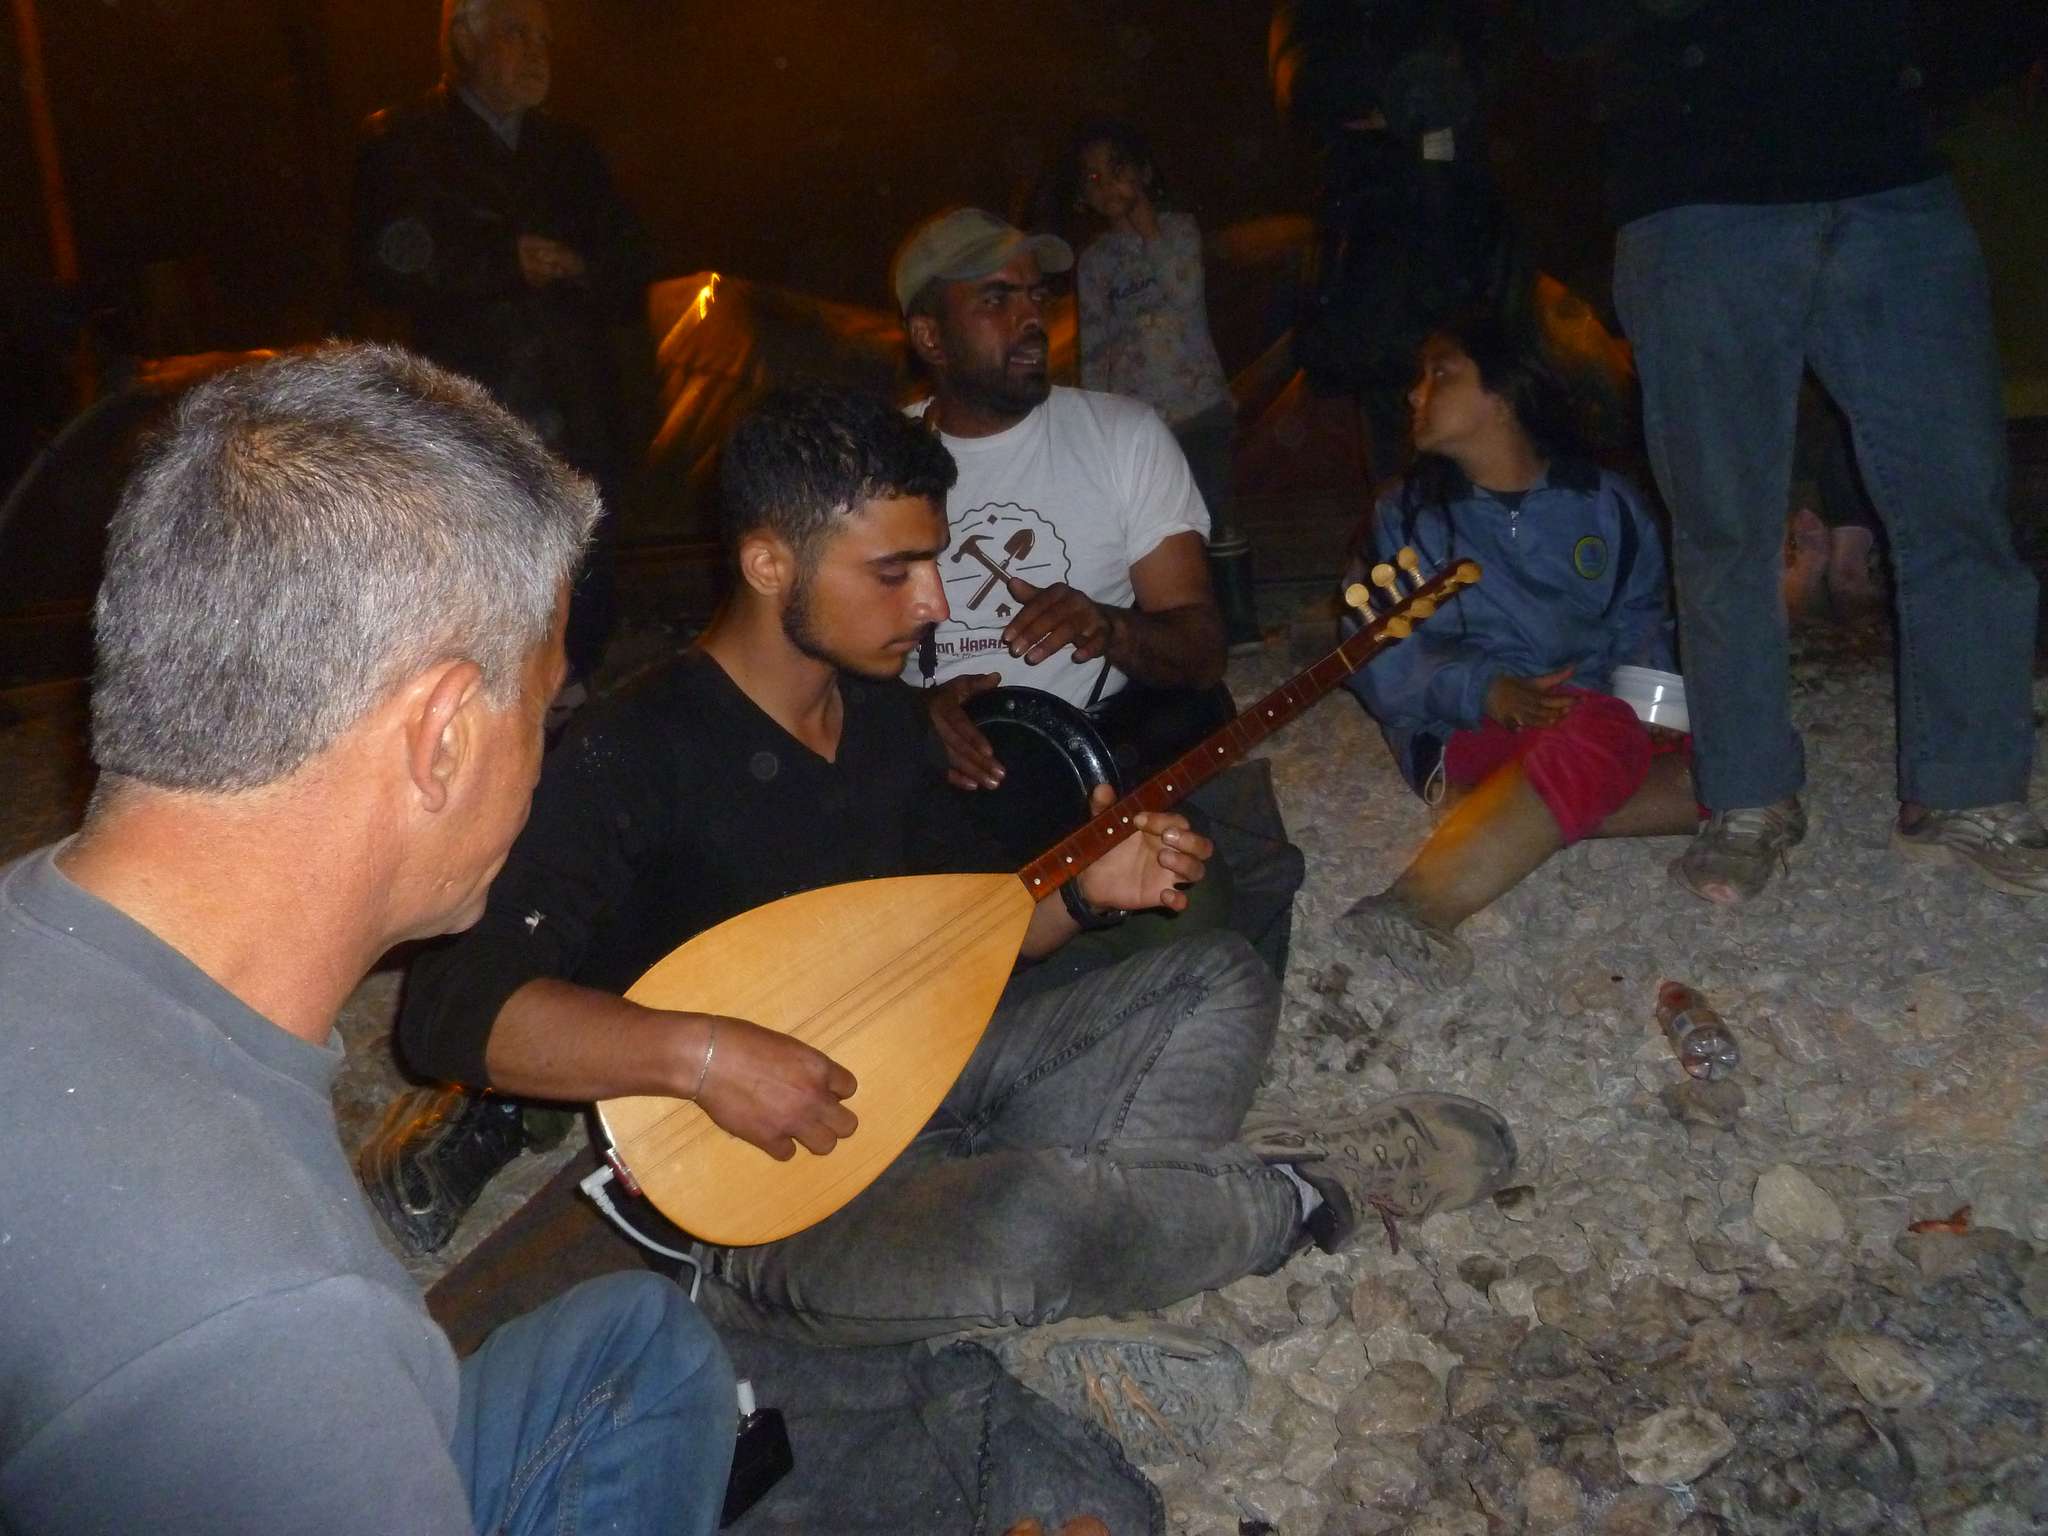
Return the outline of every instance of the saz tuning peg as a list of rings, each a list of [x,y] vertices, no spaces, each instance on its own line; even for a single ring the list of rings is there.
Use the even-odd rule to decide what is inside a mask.
[[[1405,546],[1396,554],[1396,563],[1409,582],[1411,591],[1419,594],[1426,583],[1422,572],[1420,559],[1414,548]],[[1436,612],[1438,604],[1435,598],[1418,596],[1408,598],[1403,612],[1418,622],[1429,618]]]
[[[1398,607],[1403,595],[1394,567],[1390,564],[1383,562],[1374,566],[1371,575],[1372,583],[1385,591],[1390,609]],[[1385,633],[1396,639],[1404,638],[1412,632],[1412,622],[1400,613],[1395,613],[1385,621]]]
[[[1344,603],[1358,611],[1367,623],[1381,622],[1383,609],[1386,634],[1398,640],[1413,632],[1414,624],[1432,616],[1439,608],[1439,598],[1480,581],[1481,570],[1475,561],[1463,560],[1446,572],[1440,583],[1440,595],[1431,597],[1416,596],[1426,585],[1419,554],[1411,547],[1403,547],[1392,562],[1375,564],[1370,573],[1371,586],[1361,581],[1348,584],[1342,593]],[[1380,608],[1374,608],[1375,585],[1384,594]],[[1401,576],[1407,576],[1407,587],[1402,585]]]

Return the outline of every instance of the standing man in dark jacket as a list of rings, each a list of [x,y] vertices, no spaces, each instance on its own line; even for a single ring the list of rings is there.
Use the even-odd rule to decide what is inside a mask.
[[[653,265],[645,232],[612,185],[603,158],[587,136],[539,111],[551,85],[549,16],[543,0],[444,0],[441,39],[443,79],[422,101],[406,109],[376,113],[367,124],[356,180],[353,264],[362,296],[405,317],[416,350],[483,383],[555,451],[596,480],[613,507],[629,460],[610,330],[637,323]],[[612,620],[611,562],[605,527],[580,578],[567,641],[573,683],[595,667]]]
[[[1789,720],[1787,643],[1778,583],[1799,381],[1809,367],[1850,420],[1860,471],[1892,540],[1899,623],[1898,849],[1908,855],[1958,863],[2003,891],[2048,893],[2048,832],[2024,801],[2034,748],[2029,676],[2036,584],[2015,556],[2006,504],[2008,468],[1984,263],[1953,188],[1926,140],[1904,0],[1534,0],[1554,48],[1606,48],[1612,192],[1618,226],[1614,295],[1640,370],[1649,455],[1673,517],[1679,617],[1700,795],[1713,814],[1672,875],[1700,897],[1728,903],[1754,896],[1806,832],[1801,743]]]

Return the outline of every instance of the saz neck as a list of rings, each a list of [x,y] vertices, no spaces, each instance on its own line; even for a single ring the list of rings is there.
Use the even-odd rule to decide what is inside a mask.
[[[1016,873],[1035,900],[1043,900],[1119,844],[1137,835],[1132,821],[1139,812],[1165,810],[1239,760],[1262,741],[1314,705],[1345,678],[1411,632],[1410,610],[1419,608],[1424,615],[1479,577],[1477,567],[1467,561],[1439,574],[1385,616],[1374,619],[1335,650],[1253,704],[1235,718]]]

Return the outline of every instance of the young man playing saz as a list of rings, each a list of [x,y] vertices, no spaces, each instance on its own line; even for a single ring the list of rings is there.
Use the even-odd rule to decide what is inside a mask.
[[[694,1099],[716,1124],[774,1157],[829,1156],[856,1125],[853,1075],[808,1045],[741,1019],[642,1007],[617,994],[690,935],[789,894],[835,883],[917,873],[1004,869],[944,796],[945,754],[899,670],[923,627],[947,614],[940,569],[952,462],[936,438],[877,399],[814,387],[777,392],[739,425],[721,470],[733,595],[695,650],[579,727],[547,764],[530,819],[475,930],[416,968],[401,1038],[414,1067],[519,1094],[575,1101],[638,1094]],[[1142,1311],[1280,1264],[1311,1239],[1333,1246],[1382,1215],[1415,1218],[1477,1198],[1504,1183],[1515,1157],[1507,1127],[1481,1105],[1436,1095],[1404,1095],[1320,1136],[1276,1121],[1244,1129],[1277,1016],[1277,984],[1238,935],[1208,932],[1091,972],[1065,987],[999,1005],[939,1111],[871,1185],[817,1225],[756,1247],[706,1247],[703,1305],[720,1323],[834,1343],[876,1344]],[[1040,901],[1022,943],[1025,955],[1051,951],[1101,911],[1181,905],[1211,849],[1177,814],[1144,813],[1137,832],[1081,874],[1077,902]],[[1208,1370],[1228,1353],[1202,1341],[1108,1324],[1070,1342],[1085,1364],[1159,1386],[1161,1373]],[[823,962],[794,934],[781,963],[795,970]]]

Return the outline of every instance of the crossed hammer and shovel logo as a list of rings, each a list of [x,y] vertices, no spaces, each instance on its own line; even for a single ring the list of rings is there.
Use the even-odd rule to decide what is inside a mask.
[[[951,563],[956,564],[971,558],[987,569],[989,575],[964,606],[967,611],[976,611],[995,588],[1010,576],[1012,566],[1030,554],[1036,542],[1035,532],[1027,527],[1014,531],[1001,547],[1003,557],[1000,563],[985,548],[986,536],[979,534],[967,535],[950,557]]]

